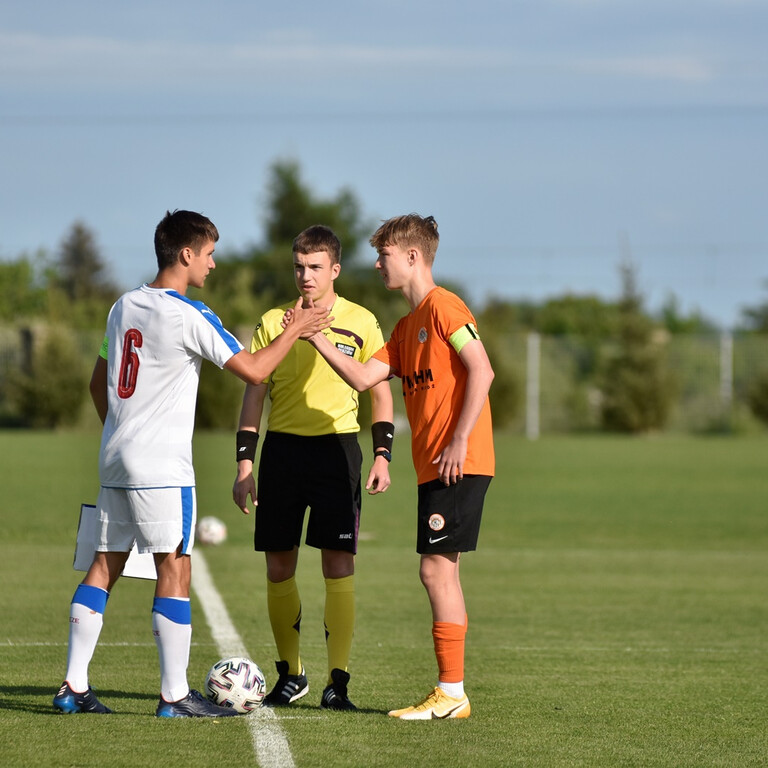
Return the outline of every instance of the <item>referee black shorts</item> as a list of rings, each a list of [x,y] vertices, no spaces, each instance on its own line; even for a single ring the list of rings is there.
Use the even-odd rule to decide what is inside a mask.
[[[258,502],[255,513],[254,547],[258,551],[288,551],[300,545],[306,510],[310,509],[305,543],[315,548],[356,552],[361,508],[361,479],[362,453],[355,433],[302,436],[268,431],[264,440],[258,470]]]
[[[492,479],[490,476],[476,475],[466,475],[455,484],[446,486],[440,479],[418,485],[418,517],[417,550],[418,554],[439,554],[474,551],[477,545],[485,495]]]

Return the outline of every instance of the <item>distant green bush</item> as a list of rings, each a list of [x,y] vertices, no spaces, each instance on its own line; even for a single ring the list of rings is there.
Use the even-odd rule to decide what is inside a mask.
[[[675,391],[674,381],[665,364],[663,344],[648,340],[637,339],[629,342],[625,339],[616,352],[606,363],[602,379],[602,425],[608,431],[636,433],[664,429],[669,416]]]
[[[49,429],[76,424],[79,419],[82,405],[87,396],[89,375],[85,363],[72,334],[63,329],[51,327],[47,329],[32,347],[30,357],[23,366],[10,372],[7,384],[9,398],[14,404],[15,410],[24,426]]]
[[[747,391],[747,400],[751,411],[760,421],[768,425],[768,369],[757,376],[752,382]]]
[[[490,334],[483,339],[495,376],[490,389],[489,398],[491,406],[494,427],[502,428],[510,425],[518,415],[521,407],[523,396],[523,386],[520,373],[504,343],[499,337]]]
[[[662,429],[666,426],[675,393],[675,384],[666,362],[667,331],[655,328],[651,320],[642,310],[641,298],[636,291],[634,269],[630,263],[622,266],[623,294],[619,307],[615,348],[607,357],[604,364],[602,379],[602,423],[604,430],[635,433]]]

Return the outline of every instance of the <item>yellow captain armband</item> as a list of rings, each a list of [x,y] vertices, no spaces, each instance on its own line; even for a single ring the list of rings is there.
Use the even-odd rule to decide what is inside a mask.
[[[108,337],[105,335],[99,351],[99,356],[105,359],[108,359]]]
[[[475,326],[471,323],[467,323],[458,329],[449,337],[449,341],[457,353],[459,353],[466,343],[472,340],[479,340],[479,335]]]

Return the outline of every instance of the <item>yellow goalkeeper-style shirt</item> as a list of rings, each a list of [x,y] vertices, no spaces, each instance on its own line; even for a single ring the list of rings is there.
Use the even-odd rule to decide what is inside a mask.
[[[269,386],[271,405],[268,418],[268,430],[305,436],[314,436],[335,433],[353,433],[360,430],[357,418],[359,395],[334,372],[309,342],[298,340],[272,374],[265,381]],[[375,316],[368,310],[337,295],[330,314],[334,317],[332,326],[323,332],[338,349],[364,363],[384,345],[383,335]],[[282,332],[281,320],[286,310],[294,306],[295,302],[289,302],[266,312],[254,332],[251,344],[251,352],[265,347]]]

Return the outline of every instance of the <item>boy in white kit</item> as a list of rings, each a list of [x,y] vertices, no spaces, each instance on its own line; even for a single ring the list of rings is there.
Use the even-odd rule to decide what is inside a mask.
[[[302,332],[328,327],[327,310],[295,308],[299,315],[271,345],[251,355],[205,304],[185,298],[187,287],[201,288],[214,265],[213,254],[218,232],[211,221],[197,212],[177,211],[167,214],[156,228],[155,242],[158,270],[155,280],[123,295],[110,310],[105,339],[92,375],[90,393],[104,426],[99,461],[101,488],[97,504],[101,525],[101,537],[90,569],[75,592],[70,609],[70,636],[66,678],[53,700],[54,709],[66,713],[111,713],[93,694],[88,682],[88,667],[96,646],[109,593],[122,571],[135,540],[139,552],[152,552],[158,576],[151,619],[160,661],[161,694],[156,713],[160,717],[216,717],[236,714],[234,710],[214,705],[188,686],[186,674],[191,640],[191,611],[189,597],[196,507],[191,445],[200,368],[203,358],[255,385],[271,373]]]

